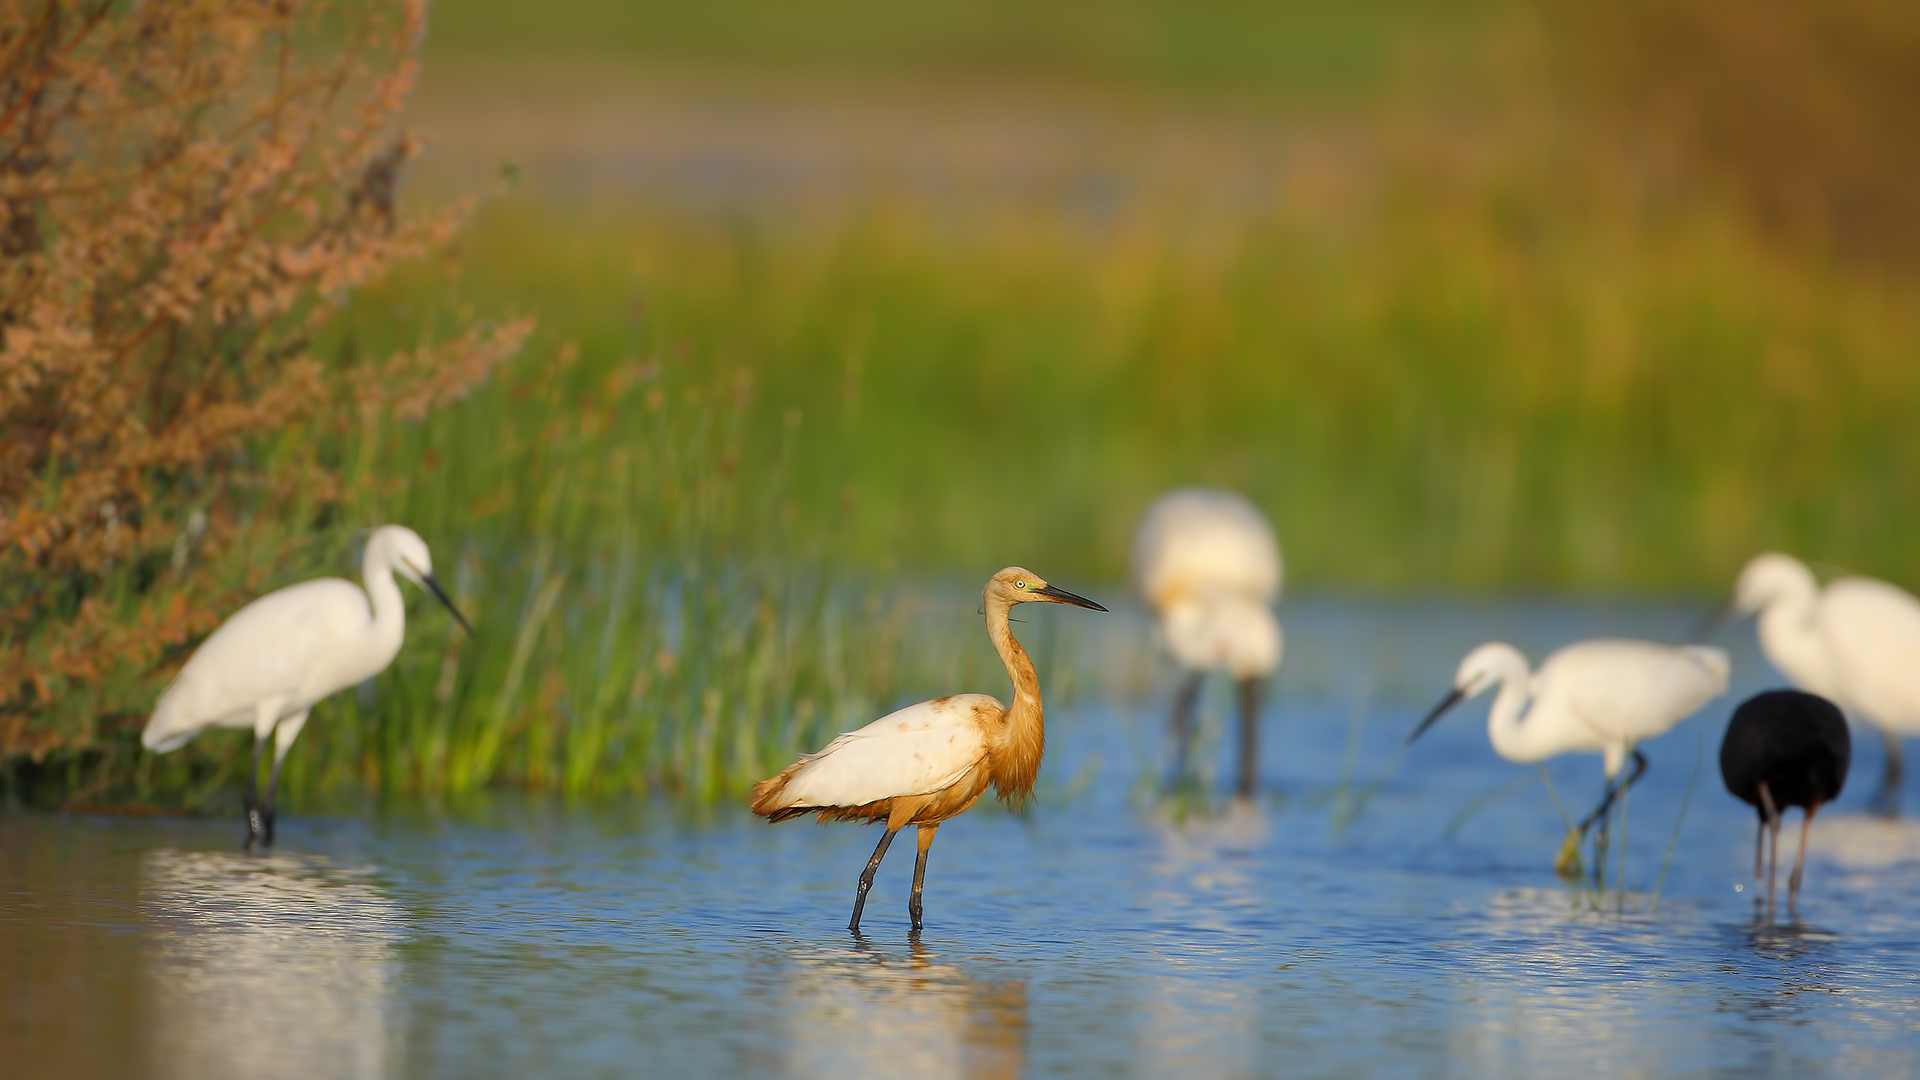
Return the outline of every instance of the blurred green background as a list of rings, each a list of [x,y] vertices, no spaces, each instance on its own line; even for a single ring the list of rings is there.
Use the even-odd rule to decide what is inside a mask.
[[[738,465],[747,481],[779,471],[782,546],[881,571],[980,573],[1013,560],[1078,580],[1119,577],[1133,516],[1160,489],[1194,481],[1243,489],[1274,516],[1294,581],[1317,588],[1722,590],[1745,557],[1769,547],[1910,582],[1920,577],[1913,485],[1920,472],[1920,325],[1897,192],[1860,245],[1820,200],[1860,210],[1846,177],[1815,176],[1799,213],[1777,213],[1766,154],[1714,126],[1745,80],[1851,94],[1868,143],[1901,134],[1871,127],[1920,95],[1847,49],[1913,28],[1887,5],[1848,0],[1833,34],[1796,30],[1813,5],[1626,4],[1602,17],[1548,3],[1129,2],[709,4],[457,1],[435,6],[415,119],[436,140],[411,181],[418,195],[475,189],[506,165],[519,182],[474,222],[456,268],[428,267],[360,304],[360,334],[401,333],[443,294],[539,314],[542,339],[517,365],[537,372],[573,341],[587,387],[624,365],[661,360],[752,391]],[[1757,138],[1836,160],[1821,117],[1756,98],[1736,107],[1781,111]],[[1694,58],[1663,85],[1638,66],[1665,47]],[[1754,24],[1804,38],[1785,59],[1749,42]],[[485,438],[437,451],[484,459],[499,447]],[[434,419],[442,444],[462,425]]]
[[[430,140],[402,192],[417,207],[491,191],[453,250],[358,294],[319,349],[345,367],[448,334],[483,314],[538,316],[530,347],[465,400],[412,423],[357,420],[348,439],[290,430],[262,452],[339,460],[347,494],[318,521],[260,521],[224,558],[222,573],[261,590],[354,565],[353,530],[391,520],[420,530],[478,632],[470,640],[423,608],[396,664],[373,683],[322,706],[286,776],[296,799],[333,787],[457,794],[503,784],[572,793],[665,792],[707,805],[901,700],[999,681],[970,597],[993,569],[1015,562],[1118,604],[1134,519],[1160,491],[1194,482],[1241,489],[1273,517],[1293,587],[1324,591],[1724,595],[1741,563],[1762,549],[1920,585],[1920,185],[1920,9],[1906,0],[1501,0],[1272,3],[1048,0],[955,4],[447,0],[434,6],[411,120]],[[6,784],[39,800],[214,806],[245,766],[245,739],[203,738],[188,755],[142,755],[130,713],[80,750]],[[1099,628],[1033,629],[1050,702],[1086,678],[1115,699],[1149,696],[1155,665],[1140,625],[1118,618]],[[59,722],[86,733],[102,707],[74,695]]]

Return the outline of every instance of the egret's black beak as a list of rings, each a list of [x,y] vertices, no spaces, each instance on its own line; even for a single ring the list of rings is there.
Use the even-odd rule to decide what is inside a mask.
[[[447,609],[469,635],[473,633],[472,627],[455,606],[434,575],[428,573],[421,575],[422,582],[429,590]]]
[[[1051,601],[1069,604],[1102,612],[1109,611],[1105,607],[1091,600],[1049,585],[1032,590],[1031,595]]]
[[[1726,625],[1735,618],[1736,612],[1731,604],[1726,604],[1708,614],[1696,625],[1688,640],[1695,643],[1706,643]]]
[[[1442,700],[1431,711],[1408,735],[1405,741],[1409,745],[1417,739],[1447,711],[1467,696],[1464,690],[1455,688]]]

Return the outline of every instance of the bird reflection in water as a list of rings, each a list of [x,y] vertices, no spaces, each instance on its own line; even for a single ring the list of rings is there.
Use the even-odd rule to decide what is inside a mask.
[[[1751,978],[1726,990],[1717,1007],[1725,1015],[1738,1016],[1756,1027],[1781,1020],[1804,1022],[1818,1003],[1834,1001],[1843,994],[1855,1007],[1869,1014],[1882,1012],[1890,1002],[1874,1000],[1879,995],[1851,983],[1845,962],[1840,957],[1841,936],[1830,930],[1812,927],[1798,921],[1783,923],[1765,918],[1757,902],[1752,923],[1726,927],[1729,937],[1744,944],[1752,955]]]
[[[1481,911],[1462,911],[1461,941],[1477,943],[1451,954],[1458,962],[1456,991],[1448,997],[1453,1019],[1445,1031],[1448,1075],[1476,1076],[1619,1075],[1671,1075],[1706,1070],[1690,1055],[1711,1044],[1712,1024],[1673,1013],[1671,1001],[1689,976],[1672,966],[1633,961],[1653,940],[1616,921],[1605,923],[1605,933],[1588,934],[1570,919],[1566,893],[1557,888],[1521,887],[1496,892]]]
[[[929,950],[913,935],[906,949],[879,946],[864,937],[844,948],[803,948],[789,954],[791,1035],[786,1074],[801,1077],[831,1077],[840,1080],[869,1076],[1008,1078],[1025,1075],[1028,1015],[1025,980],[981,980]]]
[[[1267,847],[1271,831],[1268,813],[1255,801],[1238,798],[1210,816],[1193,813],[1156,822],[1157,855],[1150,867],[1155,887],[1146,897],[1149,921],[1159,929],[1133,982],[1132,1057],[1142,1075],[1184,1076],[1189,1075],[1241,1076],[1259,1073],[1259,1003],[1249,973],[1255,951],[1243,945],[1253,939],[1269,906],[1244,857]]]
[[[149,990],[155,1074],[207,1080],[260,1076],[369,1077],[395,1071],[400,1021],[396,1008],[399,965],[393,951],[402,937],[400,910],[369,881],[367,871],[337,867],[324,859],[286,855],[258,856],[165,849],[148,852],[143,864],[142,903],[156,943]]]

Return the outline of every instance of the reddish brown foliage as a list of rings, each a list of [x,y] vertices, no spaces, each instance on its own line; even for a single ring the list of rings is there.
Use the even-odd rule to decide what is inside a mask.
[[[523,322],[472,329],[450,340],[344,370],[313,355],[314,336],[353,290],[447,240],[472,205],[464,202],[414,222],[395,213],[396,177],[417,143],[394,124],[414,81],[425,10],[420,0],[356,3],[333,9],[300,0],[171,0],[167,3],[96,0],[0,0],[0,479],[0,756],[85,746],[99,712],[143,709],[172,647],[210,628],[246,584],[218,577],[212,558],[258,521],[295,522],[272,539],[290,553],[305,541],[295,518],[341,496],[339,479],[309,438],[297,452],[260,453],[267,439],[291,430],[334,434],[381,412],[414,417],[461,394],[518,347],[530,328]],[[62,695],[90,701],[88,718],[47,719]],[[101,697],[96,684],[117,671],[124,689]]]
[[[1641,131],[1678,147],[1687,161],[1733,183],[1772,225],[1855,253],[1920,260],[1920,7],[1909,0],[1615,0],[1607,3],[1549,0],[1570,54],[1570,68],[1609,108]]]

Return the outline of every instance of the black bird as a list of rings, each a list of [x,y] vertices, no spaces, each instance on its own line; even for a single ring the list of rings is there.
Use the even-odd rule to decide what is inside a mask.
[[[1798,858],[1789,885],[1789,914],[1795,915],[1797,895],[1802,880],[1808,827],[1818,809],[1841,794],[1849,767],[1851,751],[1849,729],[1840,709],[1822,697],[1796,690],[1772,690],[1753,696],[1735,710],[1720,747],[1720,765],[1725,785],[1731,794],[1755,807],[1761,820],[1756,842],[1755,878],[1761,875],[1763,841],[1772,832],[1771,856],[1767,864],[1767,905],[1770,918],[1774,908],[1774,886],[1782,814],[1787,807],[1803,807],[1804,815]]]

